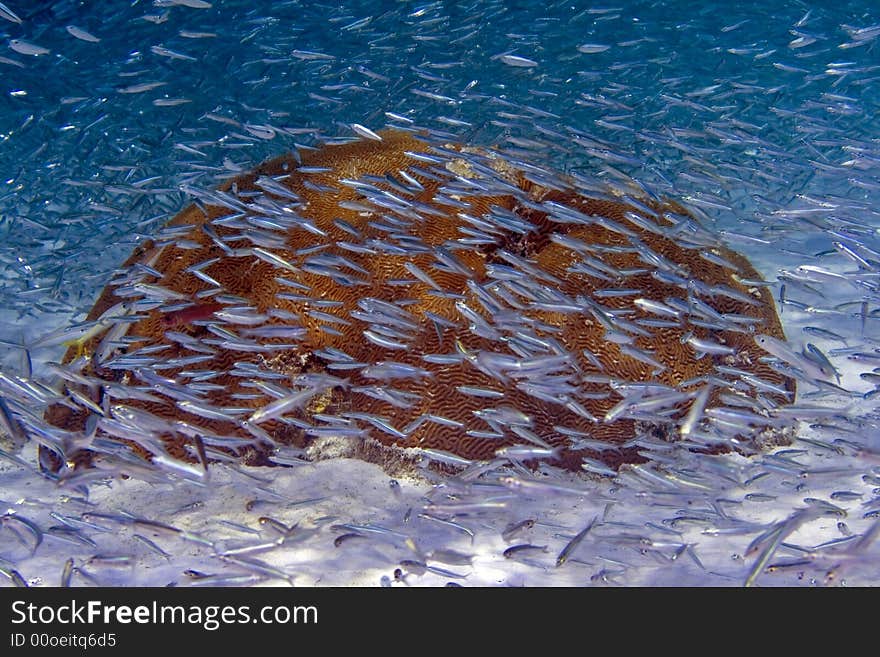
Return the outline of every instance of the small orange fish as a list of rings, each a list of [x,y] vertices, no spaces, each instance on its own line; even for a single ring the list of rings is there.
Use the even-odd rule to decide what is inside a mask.
[[[165,314],[161,319],[162,325],[166,327],[173,327],[190,324],[195,321],[201,320],[210,317],[213,313],[222,309],[223,305],[216,302],[198,304]]]

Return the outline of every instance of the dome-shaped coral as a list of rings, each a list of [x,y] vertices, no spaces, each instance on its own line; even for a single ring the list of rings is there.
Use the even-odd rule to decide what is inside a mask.
[[[133,448],[137,454],[191,461],[234,454],[254,463],[265,463],[277,444],[303,446],[322,436],[370,437],[386,445],[440,450],[468,459],[485,459],[514,444],[528,447],[507,452],[527,459],[545,454],[577,469],[584,457],[614,466],[642,458],[633,438],[647,431],[666,439],[686,438],[697,448],[722,449],[744,445],[768,425],[766,409],[791,400],[794,382],[772,367],[754,336],[784,337],[771,297],[746,259],[718,244],[678,203],[603,191],[482,149],[433,145],[412,133],[385,130],[379,137],[273,159],[215,191],[193,192],[198,200],[172,220],[158,237],[137,249],[103,292],[88,317],[96,329],[64,357],[81,378],[68,404],[54,404],[45,415],[51,425],[91,436],[90,449],[62,455],[67,462],[89,460],[91,453]]]

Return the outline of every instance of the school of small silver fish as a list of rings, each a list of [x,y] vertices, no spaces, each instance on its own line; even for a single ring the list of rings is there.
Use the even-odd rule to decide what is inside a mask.
[[[338,3],[154,0],[117,8],[6,1],[0,10],[0,345],[0,586],[483,585],[671,585],[809,586],[876,585],[880,542],[880,133],[874,117],[880,104],[880,13],[868,2],[814,9],[750,2],[723,10],[681,0],[580,7],[561,2],[515,9],[499,1]]]

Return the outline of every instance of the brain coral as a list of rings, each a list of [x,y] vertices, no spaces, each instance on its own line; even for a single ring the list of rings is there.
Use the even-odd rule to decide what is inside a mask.
[[[612,192],[582,179],[558,175],[485,149],[435,143],[405,131],[385,131],[371,138],[276,158],[214,190],[188,190],[197,198],[152,240],[139,246],[107,286],[88,316],[90,330],[66,353],[68,399],[49,408],[45,419],[69,440],[42,447],[55,468],[88,462],[97,454],[136,455],[162,462],[195,462],[237,456],[251,463],[269,463],[279,444],[303,447],[320,438],[372,439],[385,445],[441,451],[468,459],[489,459],[504,447],[508,456],[551,458],[570,468],[641,460],[639,439],[680,440],[709,451],[744,447],[769,425],[768,409],[791,400],[795,384],[775,368],[755,336],[784,337],[771,297],[747,259],[717,243],[682,206],[638,193]]]

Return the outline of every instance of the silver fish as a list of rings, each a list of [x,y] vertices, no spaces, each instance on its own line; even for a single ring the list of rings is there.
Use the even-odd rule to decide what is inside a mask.
[[[92,43],[97,43],[102,40],[83,29],[73,25],[69,25],[65,28],[70,35],[80,40]]]
[[[573,552],[580,544],[586,536],[593,528],[598,520],[598,515],[592,519],[588,525],[570,540],[559,554],[556,560],[556,566],[557,568],[563,565],[570,557]]]
[[[0,16],[6,20],[18,24],[22,24],[23,20],[19,17],[10,9],[4,4],[0,2]]]
[[[9,47],[16,52],[26,55],[35,56],[39,56],[49,54],[50,50],[41,46],[19,39],[11,39],[9,42]]]

